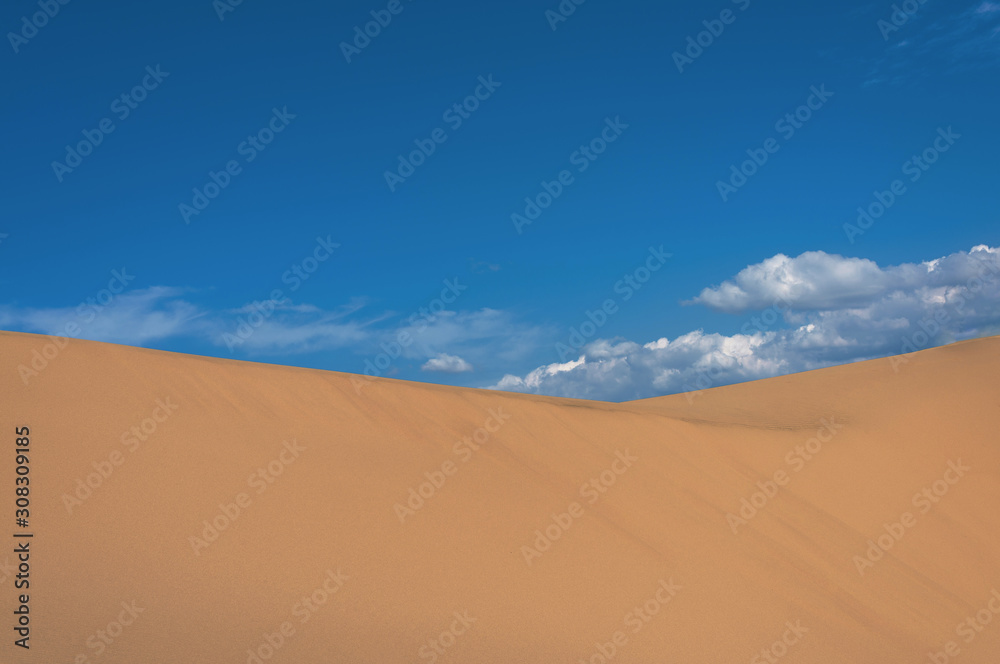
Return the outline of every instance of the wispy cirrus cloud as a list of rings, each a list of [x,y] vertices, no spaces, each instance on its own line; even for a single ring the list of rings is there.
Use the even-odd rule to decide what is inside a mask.
[[[0,324],[3,328],[43,334],[66,336],[75,328],[80,338],[134,345],[140,345],[170,337],[204,333],[212,326],[205,318],[206,312],[184,299],[187,289],[161,286],[155,286],[123,292],[102,302],[92,298],[74,306],[43,308],[0,305]]]
[[[297,355],[334,350],[347,350],[363,357],[376,355],[402,337],[409,341],[399,348],[399,356],[429,372],[468,373],[475,367],[518,362],[541,344],[543,327],[521,321],[513,313],[492,309],[426,312],[410,317],[387,311],[371,311],[370,302],[360,297],[332,310],[306,303],[254,301],[220,311],[191,301],[194,289],[157,286],[120,293],[104,306],[95,307],[88,305],[41,308],[0,305],[0,328],[140,346],[171,339],[185,339],[203,343],[227,356],[254,359]],[[337,369],[361,371],[361,367],[344,366]]]
[[[1000,249],[984,245],[917,263],[882,266],[871,260],[812,251],[794,257],[778,254],[747,267],[718,284],[706,288],[686,304],[696,304],[741,317],[741,332],[729,335],[695,330],[673,338],[662,337],[643,343],[618,338],[596,339],[581,348],[577,359],[539,366],[523,374],[509,373],[489,387],[511,391],[615,401],[655,396],[705,387],[705,377],[712,386],[762,378],[899,353],[1000,331]],[[307,303],[252,302],[222,311],[194,303],[194,290],[159,286],[124,292],[99,309],[87,302],[75,307],[29,308],[0,304],[0,328],[66,336],[67,323],[77,323],[79,337],[141,346],[171,338],[194,339],[220,350],[243,325],[250,334],[227,355],[254,358],[344,349],[362,358],[393,350],[392,361],[431,373],[497,375],[523,365],[564,333],[550,325],[524,321],[512,312],[487,308],[406,317],[392,312],[372,312],[369,302],[358,298],[330,311]],[[330,367],[362,374],[362,360],[355,366]]]
[[[942,15],[941,11],[934,12],[932,7],[921,8],[899,28],[886,20],[882,29],[888,44],[882,54],[870,60],[865,85],[902,84],[933,73],[943,74],[1000,66],[1000,3],[990,0],[978,0],[963,10]]]

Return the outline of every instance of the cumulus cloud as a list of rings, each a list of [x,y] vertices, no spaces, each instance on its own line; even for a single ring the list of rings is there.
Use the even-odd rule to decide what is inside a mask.
[[[450,373],[456,373],[469,372],[473,370],[473,366],[459,356],[442,353],[430,359],[420,367],[424,371],[428,371]]]
[[[512,391],[616,401],[687,391],[907,352],[966,338],[1000,333],[1000,249],[983,245],[928,261],[891,266],[817,251],[790,257],[780,254],[747,267],[720,284],[703,290],[691,302],[736,315],[738,333],[728,335],[696,330],[671,339],[664,337],[644,343],[621,339],[596,339],[561,356],[561,360],[518,375],[507,375],[490,387]],[[121,292],[113,297],[103,291],[77,306],[46,308],[0,305],[0,328],[140,345],[178,337],[200,340],[242,355],[275,355],[348,348],[360,355],[358,367],[342,367],[362,374],[367,362],[386,355],[393,371],[406,365],[439,372],[489,371],[498,366],[525,366],[526,359],[562,334],[555,328],[523,322],[511,312],[486,308],[472,311],[443,311],[406,317],[388,312],[365,314],[367,302],[358,299],[331,311],[307,304],[255,302],[229,310],[208,309],[190,301],[192,290],[157,286]]]
[[[582,347],[577,361],[541,366],[522,377],[508,374],[493,389],[582,398],[621,401],[700,389],[907,352],[962,339],[1000,332],[1000,249],[980,245],[967,252],[959,252],[927,262],[881,268],[873,262],[813,252],[794,258],[778,255],[749,268],[721,286],[703,291],[696,301],[727,312],[765,311],[765,315],[749,317],[739,333],[730,336],[694,331],[673,339],[663,338],[644,344],[623,340],[597,340]],[[774,306],[779,295],[787,304]]]
[[[975,247],[971,252],[959,252],[946,257],[918,264],[911,263],[881,268],[871,260],[845,257],[820,251],[806,252],[794,258],[779,254],[742,270],[734,278],[714,287],[704,289],[691,303],[703,304],[717,310],[729,313],[739,313],[781,305],[800,310],[831,310],[864,305],[895,291],[913,291],[920,288],[958,286],[974,276],[984,256],[990,256],[991,248]]]

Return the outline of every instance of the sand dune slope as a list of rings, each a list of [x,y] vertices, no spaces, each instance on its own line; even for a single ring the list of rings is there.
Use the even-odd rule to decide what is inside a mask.
[[[739,662],[996,664],[1000,651],[1000,337],[912,354],[684,395],[614,405],[382,380],[366,381],[344,374],[204,358],[73,340],[60,349],[48,337],[0,332],[0,539],[0,611],[4,614],[0,662],[171,664],[175,663],[498,662],[732,663]],[[30,520],[24,529],[14,522],[17,427],[30,428]],[[17,558],[15,533],[30,534],[30,590],[15,590]],[[30,651],[14,645],[19,593],[29,593]]]

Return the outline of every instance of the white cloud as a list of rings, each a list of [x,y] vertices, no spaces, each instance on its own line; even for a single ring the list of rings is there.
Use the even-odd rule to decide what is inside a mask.
[[[20,308],[4,305],[0,307],[0,325],[7,329],[16,328],[27,332],[74,337],[124,344],[137,345],[202,329],[202,312],[194,305],[180,298],[184,289],[155,286],[126,292],[111,298],[91,298],[74,307],[36,308]]]
[[[215,344],[253,354],[272,353],[293,354],[348,347],[369,340],[373,334],[366,328],[375,321],[357,321],[347,319],[366,305],[364,299],[356,299],[330,312],[308,304],[278,303],[270,301],[251,303],[214,319],[210,339]]]
[[[521,360],[544,340],[543,328],[519,321],[511,312],[487,308],[471,311],[443,311],[426,318],[418,318],[413,322],[396,330],[386,332],[387,338],[395,339],[404,333],[412,341],[403,351],[403,356],[411,359],[431,357],[441,353],[455,354],[467,358],[477,366],[498,360],[508,362]]]
[[[430,359],[420,367],[424,371],[430,371],[450,373],[460,373],[473,371],[473,366],[459,356],[442,353]]]
[[[90,307],[86,302],[77,307],[27,308],[0,304],[0,328],[140,346],[168,338],[186,338],[205,341],[231,355],[251,357],[289,355],[349,348],[370,359],[398,346],[390,355],[411,361],[435,358],[422,366],[426,371],[467,372],[473,367],[520,362],[542,342],[543,328],[519,321],[512,313],[486,308],[474,311],[440,311],[433,314],[424,310],[403,318],[390,312],[373,313],[363,317],[359,314],[368,304],[360,297],[331,311],[306,303],[259,301],[222,311],[203,308],[184,299],[185,289],[157,286],[116,295],[106,306]],[[342,368],[362,372],[363,366]],[[451,364],[437,358],[455,357]],[[67,324],[77,324],[77,328],[67,329]]]
[[[896,291],[904,292],[922,288],[956,286],[971,278],[982,260],[997,251],[981,245],[970,252],[961,252],[919,264],[910,263],[881,268],[871,260],[845,257],[820,251],[806,252],[792,259],[782,253],[744,269],[733,278],[715,287],[705,289],[690,303],[698,303],[726,313],[740,313],[752,310],[761,310],[777,305],[802,310],[842,309],[853,306],[861,306]]]
[[[522,378],[508,374],[495,387],[502,390],[526,392],[538,390],[550,377],[569,372],[578,367],[583,365],[585,360],[583,355],[577,360],[564,363],[556,363],[537,368]]]
[[[575,360],[545,365],[521,375],[505,375],[493,388],[514,391],[614,401],[640,398],[772,376],[904,352],[971,337],[1000,333],[1000,249],[984,246],[923,262],[883,267],[872,261],[811,251],[793,258],[779,254],[746,268],[716,287],[704,289],[694,301],[728,313],[742,313],[737,334],[723,335],[696,330],[675,338],[660,338],[644,344],[621,339],[597,339],[574,350]],[[359,362],[393,350],[391,360],[428,371],[487,372],[498,366],[524,366],[525,359],[560,335],[554,328],[522,322],[511,312],[486,308],[473,311],[441,311],[425,318],[378,313],[359,318],[366,302],[357,299],[331,312],[309,304],[252,303],[227,311],[209,310],[187,301],[189,290],[160,286],[123,292],[106,305],[84,302],[79,307],[34,308],[0,305],[0,328],[142,345],[168,338],[187,337],[225,347],[224,334],[235,335],[242,324],[253,331],[234,351],[246,355],[296,353],[347,347],[361,354]],[[67,332],[67,323],[79,326],[76,335]],[[393,348],[401,337],[408,343]],[[342,368],[363,372],[362,366]]]
[[[1000,43],[996,38],[1000,32],[1000,3],[983,0],[977,0],[961,11],[953,12],[945,16],[935,16],[923,7],[900,28],[894,29],[888,21],[880,27],[889,42],[882,55],[872,60],[865,85],[891,84],[898,85],[929,73],[950,73],[996,67],[1000,62]]]
[[[522,377],[508,375],[491,387],[495,389],[570,397],[620,401],[700,389],[896,354],[966,338],[1000,333],[1000,249],[978,245],[969,252],[960,252],[925,263],[881,268],[871,262],[812,252],[793,259],[779,255],[749,268],[718,288],[704,290],[698,301],[726,311],[760,310],[773,305],[775,296],[786,297],[790,305],[779,314],[773,309],[747,320],[740,333],[729,336],[694,331],[674,339],[664,338],[642,345],[630,341],[599,339],[582,347],[578,361],[542,366]]]

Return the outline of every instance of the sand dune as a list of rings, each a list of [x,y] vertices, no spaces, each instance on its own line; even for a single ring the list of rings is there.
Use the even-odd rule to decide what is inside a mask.
[[[58,349],[49,337],[0,332],[1,449],[0,609],[4,614],[0,662],[88,663],[369,662],[670,663],[997,663],[1000,654],[1000,337],[703,392],[618,404],[538,397],[379,379],[370,381],[344,374],[197,357],[75,340]],[[29,427],[30,518],[25,529],[15,523],[16,427]],[[28,594],[30,651],[14,645],[21,593]],[[30,541],[30,589],[16,590],[18,546]]]

